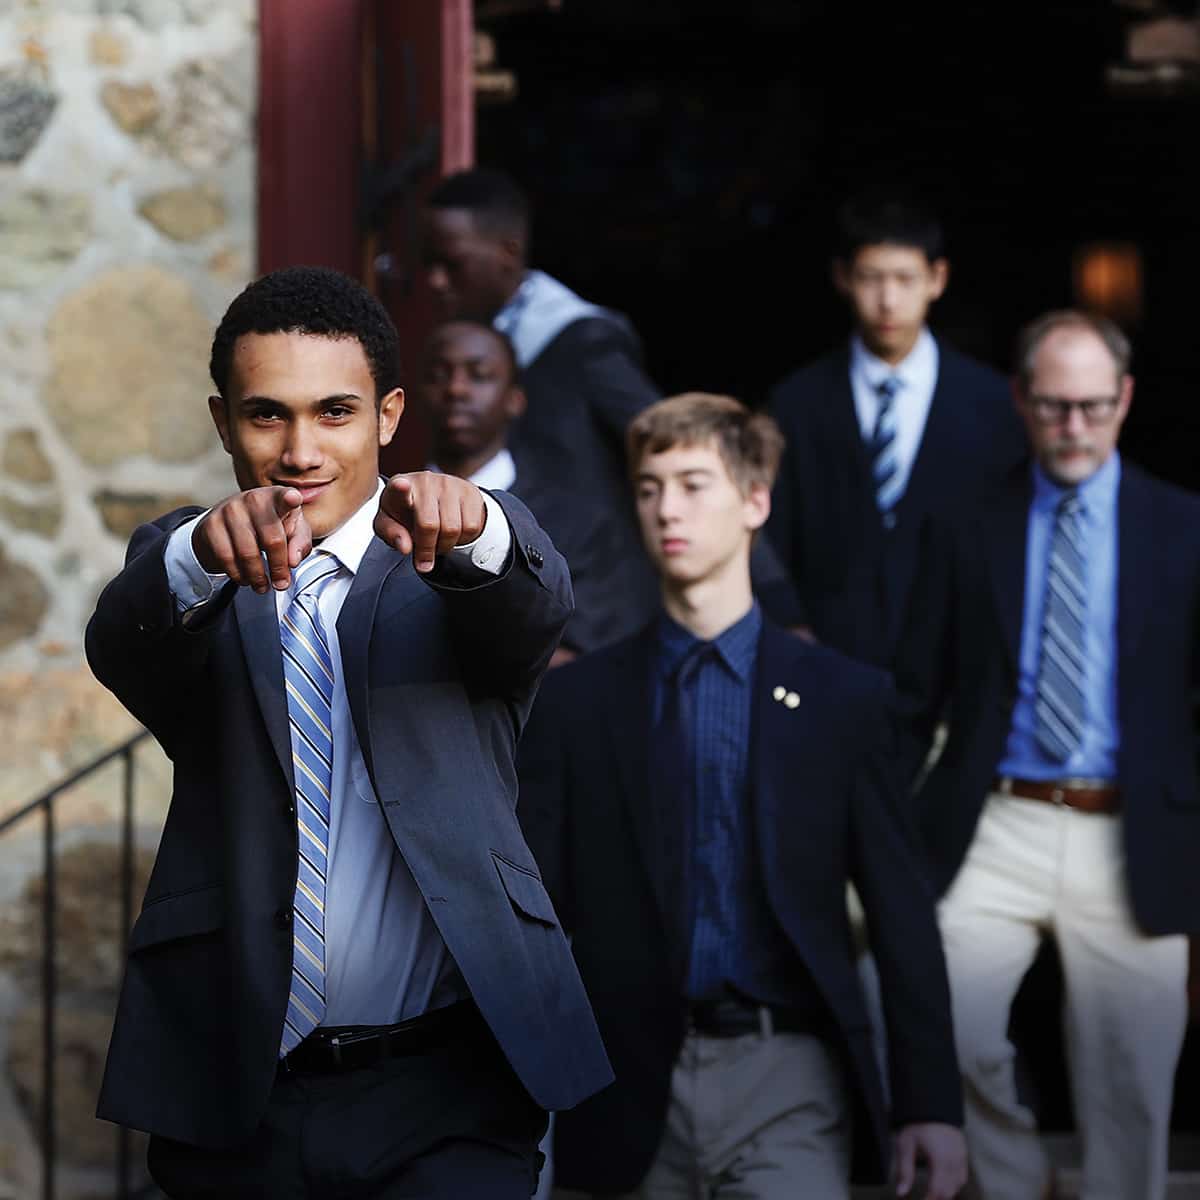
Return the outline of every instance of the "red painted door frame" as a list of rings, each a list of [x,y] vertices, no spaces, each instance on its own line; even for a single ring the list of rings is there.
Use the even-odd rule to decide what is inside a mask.
[[[473,15],[471,0],[260,0],[260,74],[258,204],[258,265],[261,273],[298,262],[331,266],[361,279],[385,301],[400,332],[406,379],[411,380],[421,344],[434,321],[433,308],[420,276],[413,215],[439,176],[471,165],[474,156]],[[364,159],[379,158],[383,164],[403,159],[430,126],[437,128],[437,160],[392,201],[378,230],[366,230],[361,222]],[[384,461],[388,470],[410,469],[424,460],[425,429],[418,413],[410,411]],[[378,271],[381,260],[392,266]]]

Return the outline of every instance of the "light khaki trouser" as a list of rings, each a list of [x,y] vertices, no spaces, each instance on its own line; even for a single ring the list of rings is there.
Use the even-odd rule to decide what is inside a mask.
[[[951,987],[957,1048],[964,1079],[973,1194],[985,1200],[1040,1200],[1049,1181],[1049,1169],[1030,1110],[1018,1100],[1014,1074],[1014,1050],[1007,1035],[1012,1000],[1045,934],[1055,937],[1064,973],[1066,1043],[1076,1117],[1083,1145],[1081,1200],[1160,1200],[1165,1196],[1167,1143],[1174,1073],[1186,1025],[1187,942],[1183,936],[1147,937],[1135,925],[1127,898],[1121,819],[995,793],[988,798],[967,857],[939,911]]]
[[[818,1037],[780,1032],[767,1037],[757,1033],[721,1039],[688,1034],[674,1070],[666,1125],[657,1155],[641,1186],[622,1200],[845,1200],[849,1195],[850,1122],[846,1084],[834,1055]],[[588,1193],[557,1189],[554,1200],[584,1200]]]

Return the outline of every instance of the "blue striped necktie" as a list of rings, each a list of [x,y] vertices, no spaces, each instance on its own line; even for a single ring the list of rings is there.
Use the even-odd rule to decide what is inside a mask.
[[[877,506],[881,513],[887,514],[899,501],[903,488],[903,481],[899,474],[896,452],[897,420],[895,409],[895,398],[904,382],[897,376],[893,375],[886,378],[877,386],[878,408],[875,426],[867,447],[870,459]]]
[[[1066,494],[1058,505],[1048,560],[1045,603],[1035,701],[1035,735],[1038,745],[1056,762],[1066,762],[1081,745],[1085,723],[1084,691],[1085,659],[1084,643],[1086,602],[1085,562],[1083,552],[1082,505],[1076,492]]]
[[[288,1053],[321,1022],[325,1013],[325,963],[324,918],[333,757],[332,727],[333,663],[318,604],[320,593],[341,569],[337,557],[316,549],[295,571],[293,597],[281,619],[280,632],[292,747],[299,849],[297,882],[294,896],[293,963],[286,1018],[281,1041],[281,1056]]]

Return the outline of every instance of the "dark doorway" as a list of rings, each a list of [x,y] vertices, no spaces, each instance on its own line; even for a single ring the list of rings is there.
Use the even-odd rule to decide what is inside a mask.
[[[1098,1],[940,6],[827,5],[790,0],[748,0],[736,5],[660,0],[564,0],[561,9],[508,18],[494,26],[501,63],[518,77],[518,99],[479,112],[477,161],[507,167],[530,190],[535,206],[535,260],[588,297],[627,311],[643,335],[652,374],[665,390],[725,390],[759,403],[773,381],[845,333],[845,317],[828,281],[828,226],[833,209],[848,190],[893,179],[922,189],[948,225],[954,274],[934,325],[964,348],[1003,366],[1016,328],[1032,314],[1072,301],[1072,262],[1078,247],[1100,239],[1132,243],[1141,254],[1145,284],[1142,320],[1132,327],[1140,392],[1126,432],[1125,452],[1164,476],[1197,484],[1191,441],[1200,427],[1191,402],[1200,374],[1189,334],[1191,280],[1200,264],[1196,93],[1116,92],[1106,84],[1106,67],[1121,57],[1126,16]]]
[[[1131,322],[1138,390],[1123,442],[1124,453],[1159,475],[1198,488],[1200,358],[1193,347],[1191,284],[1200,269],[1198,92],[1112,87],[1105,69],[1122,58],[1128,10],[1096,0],[944,6],[823,4],[776,0],[715,4],[686,0],[564,0],[560,9],[506,17],[494,25],[500,64],[517,75],[518,99],[479,112],[477,160],[510,170],[530,192],[535,210],[534,260],[589,298],[628,312],[644,339],[650,371],[664,391],[727,391],[759,404],[775,380],[846,334],[847,320],[828,280],[828,231],[833,210],[848,191],[893,179],[923,191],[948,225],[953,273],[950,289],[934,313],[935,328],[965,349],[1002,367],[1018,326],[1041,311],[1074,302],[1072,265],[1081,246],[1120,241],[1140,253],[1144,284],[1141,317]],[[1029,1082],[1049,1129],[1070,1126],[1058,1017],[1061,989],[1054,957],[1046,955],[1022,994],[1014,1022],[1030,1059]],[[1193,1035],[1180,1070],[1175,1118],[1181,1127],[1200,1130],[1199,1050]]]

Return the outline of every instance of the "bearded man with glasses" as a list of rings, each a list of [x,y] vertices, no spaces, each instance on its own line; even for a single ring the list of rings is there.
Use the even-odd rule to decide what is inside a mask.
[[[986,1200],[1027,1200],[1055,1194],[1053,1176],[1037,1138],[1035,1117],[1016,1088],[1008,1026],[1012,1000],[1044,937],[1056,941],[1066,983],[1065,1021],[1075,1112],[1083,1143],[1084,1200],[1159,1200],[1166,1195],[1168,1130],[1175,1068],[1187,1020],[1187,938],[1200,927],[1200,805],[1191,706],[1200,660],[1200,501],[1123,463],[1116,444],[1134,392],[1128,340],[1110,321],[1066,310],[1039,317],[1019,337],[1014,390],[1033,455],[988,501],[938,529],[927,542],[920,588],[898,659],[897,682],[913,702],[910,751],[918,763],[938,720],[948,722],[946,747],[913,796],[927,861],[941,896],[939,915],[951,983],[956,1041],[964,1081],[974,1194]]]

